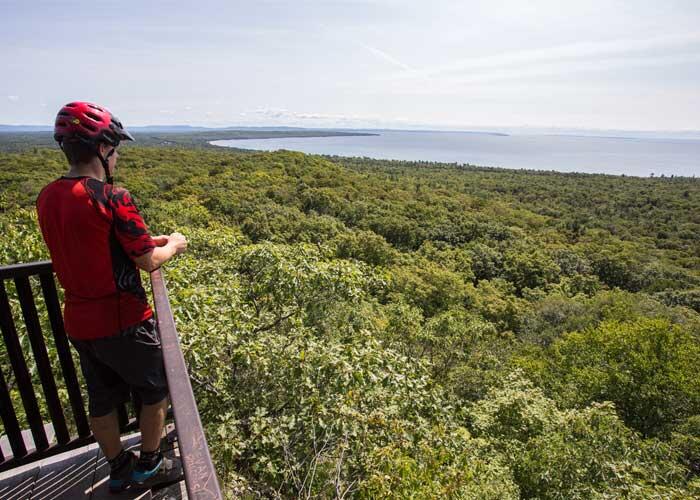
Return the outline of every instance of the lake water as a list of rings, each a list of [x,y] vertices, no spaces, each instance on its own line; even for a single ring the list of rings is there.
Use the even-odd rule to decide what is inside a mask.
[[[653,139],[548,135],[502,135],[465,132],[405,131],[371,131],[381,135],[230,140],[212,141],[213,145],[266,151],[283,149],[313,154],[368,157],[380,159],[414,160],[467,164],[518,169],[551,170],[566,172],[600,173],[637,176],[661,175],[694,176],[700,175],[700,140],[688,139]]]

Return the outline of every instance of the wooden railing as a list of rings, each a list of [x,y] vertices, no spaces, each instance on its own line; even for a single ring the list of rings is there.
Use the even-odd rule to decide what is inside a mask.
[[[5,431],[12,451],[12,457],[5,458],[0,451],[0,471],[78,447],[94,441],[89,425],[68,341],[64,331],[61,311],[55,285],[51,263],[45,261],[28,264],[22,264],[0,267],[0,326],[13,376],[22,401],[24,412],[34,443],[34,449],[27,449],[4,375],[0,369],[0,413]],[[17,292],[33,355],[57,443],[50,445],[41,415],[37,398],[23,350],[17,332],[5,284],[6,280],[13,280]],[[38,276],[49,318],[55,347],[72,410],[74,426],[77,436],[70,435],[62,406],[59,397],[36,307],[30,281],[30,276]]]
[[[64,326],[51,261],[0,266],[0,327],[14,383],[19,393],[25,418],[18,418],[4,372],[8,367],[0,364],[0,416],[12,452],[11,456],[5,457],[0,448],[0,472],[95,442],[90,430],[84,402]],[[156,316],[161,339],[166,370],[188,497],[194,499],[222,499],[189,380],[189,375],[182,355],[162,273],[158,270],[151,274]],[[73,418],[67,421],[57,387],[55,375],[52,368],[34,297],[31,278],[38,277],[55,350]],[[45,426],[27,359],[16,327],[13,313],[5,282],[10,280],[14,283],[36,370],[46,404],[49,421]],[[136,417],[139,408],[136,403],[131,419],[124,404],[117,408],[122,433],[139,427]],[[22,426],[25,421],[30,430],[34,446],[29,448],[22,434]],[[55,443],[47,435],[47,429],[54,431]]]
[[[189,376],[181,350],[164,280],[160,270],[151,272],[151,279],[157,322],[160,334],[164,361],[175,422],[178,433],[178,444],[184,468],[186,486],[189,498],[206,499],[218,499],[222,498],[218,482],[212,462],[191,386]]]

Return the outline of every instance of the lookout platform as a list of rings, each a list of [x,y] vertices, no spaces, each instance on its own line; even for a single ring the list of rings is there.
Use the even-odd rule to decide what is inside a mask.
[[[120,494],[110,494],[108,490],[109,466],[89,428],[85,399],[81,390],[81,381],[63,325],[60,296],[57,292],[51,261],[0,266],[0,331],[3,341],[0,345],[0,493],[1,500],[30,499],[164,499],[219,500],[223,498],[212,462],[193,393],[186,364],[183,358],[162,272],[158,269],[150,274],[157,327],[160,335],[171,406],[161,442],[164,455],[179,458],[180,465],[165,482],[151,489],[131,488]],[[137,450],[140,446],[140,434],[137,430],[140,402],[133,398],[130,412],[126,404],[119,404],[116,409],[124,448]]]

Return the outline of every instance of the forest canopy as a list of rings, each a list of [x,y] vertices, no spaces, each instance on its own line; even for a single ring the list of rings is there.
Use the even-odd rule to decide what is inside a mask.
[[[166,266],[165,275],[201,415],[223,488],[231,495],[257,497],[452,498],[685,498],[700,495],[700,384],[696,375],[700,354],[700,182],[693,178],[643,178],[510,170],[446,164],[312,156],[293,152],[259,153],[210,148],[130,146],[122,150],[115,179],[131,191],[153,234],[185,233],[191,250]],[[14,152],[0,152],[0,265],[48,258],[36,221],[34,202],[40,189],[68,169],[58,149],[13,146]],[[5,375],[9,366],[3,349],[0,360]]]

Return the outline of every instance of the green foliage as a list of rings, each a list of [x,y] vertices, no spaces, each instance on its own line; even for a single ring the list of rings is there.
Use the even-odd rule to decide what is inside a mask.
[[[392,264],[397,257],[398,253],[384,238],[371,231],[358,230],[350,232],[346,232],[339,235],[334,241],[337,247],[336,255],[340,258],[361,260],[371,265],[380,266],[386,266]]]
[[[195,382],[209,390],[209,396],[199,399],[200,409],[212,428],[214,437],[209,441],[225,466],[222,474],[232,482],[240,481],[240,474],[263,491],[279,491],[289,495],[310,492],[323,497],[350,490],[371,497],[388,486],[383,482],[387,467],[397,466],[384,455],[390,451],[418,464],[418,469],[403,475],[407,485],[421,483],[426,473],[422,465],[426,445],[412,446],[413,441],[441,440],[445,432],[439,429],[450,422],[450,405],[430,383],[429,373],[419,360],[409,362],[403,355],[378,343],[374,325],[364,317],[344,317],[341,325],[329,320],[329,311],[336,315],[347,305],[352,312],[372,300],[372,288],[383,285],[369,268],[335,259],[312,247],[264,245],[241,247],[228,256],[234,266],[230,271],[206,269],[194,274],[183,272],[190,266],[183,259],[167,274],[173,295],[187,298],[187,308],[178,300],[174,305],[179,324],[188,325],[183,337]],[[484,469],[483,484],[496,491],[514,491],[505,468],[483,454],[468,453],[469,447],[454,437],[455,442],[433,459],[453,463],[451,472],[435,477],[432,484],[446,489],[461,487],[473,497],[479,489],[465,476],[458,475],[460,465],[469,462],[476,472]],[[230,291],[227,300],[213,301],[206,290],[211,274]]]
[[[485,441],[472,438],[465,428],[436,428],[431,432],[430,437],[404,449],[393,446],[380,448],[369,459],[375,466],[376,472],[367,481],[359,498],[413,498],[436,499],[450,498],[469,500],[479,500],[484,499],[503,500],[519,498],[519,489],[512,478],[512,474],[500,455],[490,450]]]
[[[512,248],[504,254],[503,271],[503,277],[509,282],[513,284],[517,292],[521,293],[524,289],[529,288],[534,289],[543,287],[550,283],[556,283],[558,279],[559,268],[552,259],[537,248]]]
[[[666,320],[642,319],[629,323],[605,322],[596,328],[565,335],[551,346],[545,371],[541,376],[543,381],[564,404],[579,407],[594,401],[613,401],[625,423],[645,435],[657,435],[668,430],[678,421],[700,412],[700,382],[696,376],[700,347],[697,338],[687,330]]]
[[[475,434],[491,443],[495,450],[503,454],[510,465],[523,498],[561,499],[616,498],[682,498],[686,493],[681,485],[685,485],[685,471],[674,462],[676,457],[669,446],[657,441],[645,441],[628,429],[616,415],[615,409],[610,403],[593,405],[579,410],[561,410],[529,381],[514,373],[505,379],[501,387],[492,389],[484,399],[473,405],[470,415]]]
[[[459,274],[449,270],[439,264],[426,259],[416,258],[417,263],[411,264],[405,263],[401,265],[396,265],[390,268],[392,279],[392,293],[397,299],[403,296],[408,301],[422,310],[426,315],[430,316],[446,310],[453,306],[466,304],[471,301],[470,294],[473,288],[470,284],[465,282]]]
[[[694,415],[683,422],[675,428],[672,437],[671,442],[675,449],[679,451],[682,464],[686,466],[691,473],[696,476],[700,476],[700,415]]]
[[[3,242],[0,246],[0,262],[7,264],[23,262],[29,262],[48,259],[49,255],[38,227],[36,211],[32,209],[22,208],[13,208],[0,213],[0,232]]]
[[[689,480],[698,463],[698,383],[693,371],[699,357],[700,320],[697,297],[700,286],[700,183],[693,179],[641,179],[591,175],[524,172],[426,163],[319,157],[290,152],[258,153],[206,147],[207,134],[158,134],[145,144],[166,143],[163,147],[125,147],[115,176],[130,189],[154,234],[185,233],[190,251],[168,263],[165,270],[171,301],[198,404],[223,486],[234,497],[487,498],[687,498],[698,495],[699,479]],[[48,258],[32,206],[41,187],[64,172],[65,162],[60,151],[23,146],[16,136],[1,143],[0,172],[0,265]],[[535,383],[511,373],[520,366]],[[3,374],[9,373],[6,355],[0,350]],[[44,332],[50,334],[43,309],[39,308]]]

